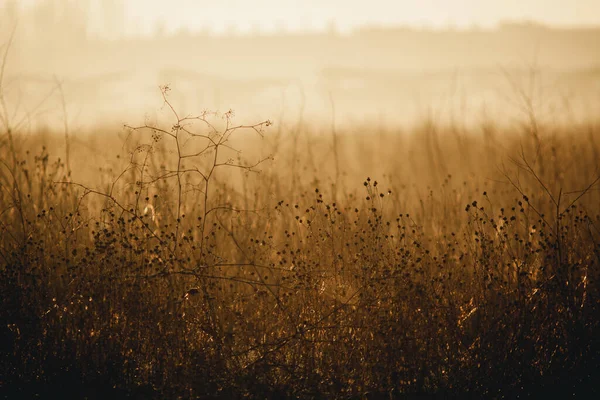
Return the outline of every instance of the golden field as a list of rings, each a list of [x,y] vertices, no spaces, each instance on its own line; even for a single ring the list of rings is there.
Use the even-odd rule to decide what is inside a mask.
[[[87,136],[68,130],[24,132],[5,126],[0,144],[0,326],[1,344],[0,390],[23,397],[56,393],[69,397],[205,398],[209,397],[390,398],[430,395],[490,397],[583,393],[592,389],[598,370],[600,231],[600,125],[595,121],[559,125],[542,121],[532,112],[518,125],[484,119],[478,124],[442,123],[430,117],[407,129],[370,125],[340,126],[299,122],[240,121],[232,114],[203,113],[192,117],[180,115],[163,86],[164,120],[125,127],[118,132],[99,126]]]

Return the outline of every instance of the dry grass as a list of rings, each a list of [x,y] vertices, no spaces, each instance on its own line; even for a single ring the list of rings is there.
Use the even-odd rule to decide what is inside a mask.
[[[430,121],[408,133],[365,128],[335,132],[296,126],[267,128],[270,123],[236,127],[232,116],[205,115],[185,120],[172,109],[171,124],[130,127],[120,139],[96,139],[103,144],[89,149],[72,138],[65,148],[62,136],[39,132],[29,137],[14,131],[0,142],[0,351],[0,389],[18,397],[59,393],[67,397],[137,396],[141,398],[253,397],[336,398],[387,397],[433,394],[490,397],[583,392],[592,388],[599,371],[598,319],[600,198],[598,190],[600,131],[595,124],[562,128],[532,124],[501,131],[491,123],[468,131],[456,126],[441,127]],[[66,148],[71,170],[64,164]]]

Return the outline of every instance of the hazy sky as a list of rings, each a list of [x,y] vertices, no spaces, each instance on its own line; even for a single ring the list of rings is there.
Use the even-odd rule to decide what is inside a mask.
[[[600,0],[123,0],[126,8],[126,32],[130,34],[152,33],[158,21],[163,21],[167,32],[185,28],[195,31],[204,28],[216,33],[229,31],[246,32],[257,30],[269,32],[285,29],[291,31],[324,29],[334,20],[339,31],[347,31],[357,26],[368,24],[405,25],[436,28],[450,26],[467,29],[472,26],[491,27],[504,20],[533,20],[543,23],[557,25],[600,25]],[[41,0],[20,0],[21,5],[31,4]],[[83,0],[57,0],[78,2]],[[89,0],[96,3],[101,0]],[[0,0],[1,4],[8,0]]]
[[[417,26],[441,27],[451,25],[458,27],[469,27],[475,24],[485,27],[493,26],[500,21],[508,19],[529,19],[544,23],[565,25],[592,24],[600,25],[600,0],[323,0],[158,0],[125,0],[130,24],[149,31],[156,20],[163,19],[169,30],[185,26],[193,30],[203,27],[219,32],[232,28],[242,32],[258,29],[268,31],[284,28],[289,30],[312,29],[323,29],[333,19],[340,30],[347,30],[358,25],[371,24],[403,24]]]

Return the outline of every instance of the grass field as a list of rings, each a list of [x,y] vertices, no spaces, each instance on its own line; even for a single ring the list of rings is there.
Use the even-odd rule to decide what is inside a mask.
[[[596,392],[600,368],[599,272],[600,262],[600,125],[595,121],[567,126],[544,124],[532,115],[525,123],[508,126],[490,121],[468,128],[427,120],[412,129],[316,126],[307,121],[287,125],[239,121],[231,114],[205,114],[191,118],[178,115],[164,90],[167,122],[126,127],[118,135],[100,128],[87,137],[69,132],[3,130],[0,147],[0,392],[11,399],[59,394],[63,397],[207,398],[276,397],[305,398],[397,398],[424,395],[504,398]]]

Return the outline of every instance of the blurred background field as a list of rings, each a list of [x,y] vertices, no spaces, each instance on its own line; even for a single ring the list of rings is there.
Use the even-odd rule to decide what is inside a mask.
[[[108,120],[122,123],[155,111],[157,85],[172,84],[174,100],[182,114],[195,113],[205,109],[225,111],[232,107],[238,114],[258,119],[329,121],[333,114],[339,123],[350,125],[374,121],[392,126],[415,123],[431,114],[445,122],[454,117],[473,124],[483,114],[502,121],[513,118],[519,109],[515,106],[515,86],[535,91],[535,104],[538,117],[578,122],[593,116],[598,106],[600,51],[597,38],[600,33],[586,2],[573,5],[573,10],[546,4],[536,15],[563,25],[528,22],[519,16],[526,4],[519,11],[506,6],[506,10],[464,9],[452,17],[427,16],[424,9],[404,8],[398,3],[397,23],[390,22],[363,5],[351,4],[350,9],[363,8],[364,21],[358,21],[330,7],[311,8],[307,2],[298,13],[311,15],[310,23],[297,25],[292,5],[274,5],[265,0],[252,7],[234,1],[227,10],[173,2],[173,15],[151,2],[143,6],[131,1],[106,0],[76,2],[65,0],[19,2],[4,0],[0,33],[4,43],[16,25],[10,61],[5,68],[4,97],[29,112],[28,121],[35,127],[61,125],[63,96],[71,125],[88,128]],[[278,30],[271,27],[279,17],[283,22]],[[209,15],[220,14],[221,19],[209,20]],[[256,27],[245,31],[242,22]],[[57,83],[61,83],[62,97],[57,91]],[[190,22],[185,14],[197,15]],[[45,98],[44,108],[36,107]]]

